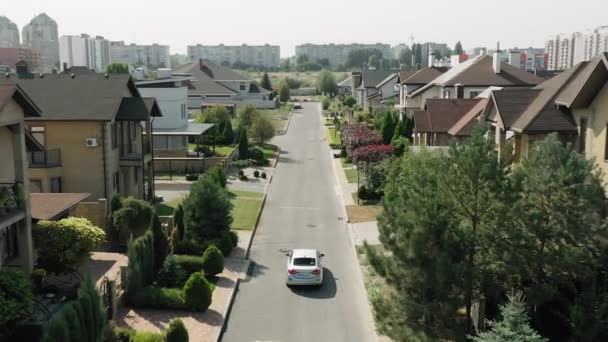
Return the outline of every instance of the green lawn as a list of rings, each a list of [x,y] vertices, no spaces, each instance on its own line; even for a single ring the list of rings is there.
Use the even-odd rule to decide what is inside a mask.
[[[353,166],[352,162],[347,162],[345,158],[341,158],[341,161],[343,168],[351,167]]]
[[[270,144],[262,144],[264,145],[259,144],[255,144],[255,146],[262,148],[262,149],[264,153],[264,157],[267,159],[274,158],[278,150],[278,146]]]
[[[243,197],[258,198],[262,198],[264,193],[245,191],[231,190],[230,193],[232,194],[236,197]]]
[[[232,199],[232,202],[234,206],[232,213],[233,217],[232,229],[237,229],[250,230],[254,228],[257,218],[257,214],[262,202],[261,198],[259,199],[253,199],[241,198],[237,197]]]
[[[347,179],[349,183],[357,183],[357,170],[352,168],[350,169],[344,169],[345,174]],[[361,181],[361,175],[358,177],[360,178],[359,180]]]
[[[178,204],[179,204],[183,201],[184,197],[181,197],[168,202],[160,203],[159,203],[155,205],[156,211],[159,216],[172,216],[174,211]]]
[[[336,144],[338,145],[342,144],[340,135],[336,133],[335,127],[328,127],[326,130],[327,139],[329,144]]]
[[[215,152],[216,156],[223,157],[227,156],[235,149],[236,145],[216,145],[215,150]],[[191,151],[195,151],[196,149],[196,144],[194,143],[190,143],[188,144],[190,152]],[[209,146],[210,149],[213,149],[213,146]]]

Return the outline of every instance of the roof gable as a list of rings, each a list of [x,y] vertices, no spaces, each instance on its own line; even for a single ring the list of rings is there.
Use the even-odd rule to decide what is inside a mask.
[[[17,84],[13,83],[7,83],[5,84],[0,84],[0,111],[7,105],[10,100],[14,100],[24,111],[25,117],[36,117],[40,116],[40,109],[32,100],[27,93],[25,93],[21,87]]]
[[[189,84],[188,89],[190,95],[236,95],[236,92],[220,84],[201,70],[199,64],[195,63],[190,63],[175,67],[173,71],[174,74],[185,74],[192,75],[193,79]]]
[[[415,117],[416,132],[424,132],[447,133],[451,127],[455,124],[482,99],[427,99],[425,114],[419,113],[417,122]],[[417,126],[420,122],[422,126]]]
[[[578,108],[587,107],[596,96],[608,80],[608,59],[604,54],[588,62],[582,62],[577,65],[573,69],[578,66],[579,72],[560,93],[556,99],[556,103],[571,108]]]

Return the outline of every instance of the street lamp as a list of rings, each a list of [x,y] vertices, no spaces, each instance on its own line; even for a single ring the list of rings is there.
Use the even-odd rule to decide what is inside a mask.
[[[360,187],[359,182],[360,182],[359,171],[359,164],[357,160],[356,164],[357,174],[357,205],[359,205],[359,201],[360,201],[359,197],[360,191],[359,192]]]

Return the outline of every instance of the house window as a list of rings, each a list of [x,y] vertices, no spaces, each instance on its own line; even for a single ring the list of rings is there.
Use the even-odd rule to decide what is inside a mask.
[[[4,255],[4,262],[7,263],[13,259],[15,259],[19,254],[18,231],[19,227],[17,222],[5,229],[3,233],[4,249],[5,250]]]
[[[120,188],[119,173],[117,172],[116,171],[113,175],[113,183],[114,189],[118,192],[120,192]]]
[[[241,91],[245,91],[247,88],[246,83],[240,83],[240,89]]]
[[[50,192],[53,193],[61,193],[62,191],[62,179],[59,177],[55,178],[51,178],[50,181]]]
[[[580,125],[579,129],[580,129],[579,133],[578,152],[580,153],[584,153],[586,149],[586,139],[587,123],[587,119],[585,118],[581,118],[580,121]]]
[[[444,89],[442,92],[442,98],[446,99],[450,98],[450,94],[449,90]]]
[[[30,179],[30,192],[33,193],[39,193],[43,192],[42,189],[42,184],[41,180]]]
[[[112,123],[111,126],[111,133],[112,149],[116,149],[118,145],[117,142],[117,127],[116,123]]]
[[[45,146],[46,141],[45,128],[44,126],[32,126],[30,129],[31,133],[35,140],[43,146]]]

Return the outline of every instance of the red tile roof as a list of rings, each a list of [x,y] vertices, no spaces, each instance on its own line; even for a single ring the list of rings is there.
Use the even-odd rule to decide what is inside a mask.
[[[416,132],[423,132],[446,133],[453,126],[481,100],[476,98],[474,99],[428,99],[426,103],[426,110],[422,111],[418,111],[414,113],[415,128]]]

